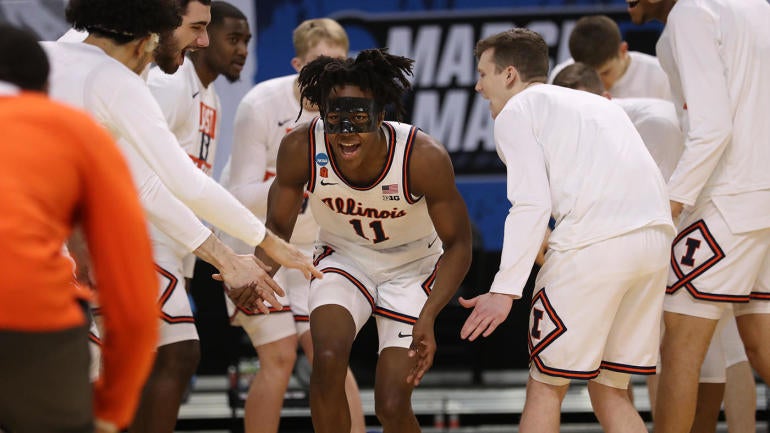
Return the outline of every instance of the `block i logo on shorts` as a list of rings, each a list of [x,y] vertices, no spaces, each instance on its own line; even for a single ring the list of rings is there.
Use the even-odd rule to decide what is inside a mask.
[[[694,280],[725,257],[725,255],[703,220],[698,220],[680,232],[673,242],[672,255],[670,260],[672,272],[669,277],[667,293],[672,294],[684,286],[695,298],[703,297],[694,284]]]
[[[549,300],[545,292],[544,287],[535,294],[532,301],[530,315],[530,328],[528,338],[528,342],[530,353],[530,358],[534,358],[557,338],[567,331],[567,327],[558,315]]]

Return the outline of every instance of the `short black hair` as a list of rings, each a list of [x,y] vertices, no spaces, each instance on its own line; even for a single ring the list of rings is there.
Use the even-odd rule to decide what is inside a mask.
[[[223,1],[217,0],[211,2],[211,20],[208,26],[215,26],[222,22],[225,18],[240,19],[248,21],[246,17],[240,9],[230,3]]]
[[[184,15],[190,2],[198,2],[204,5],[209,6],[212,4],[212,0],[176,0],[176,4],[179,9],[181,14]]]
[[[408,58],[387,53],[387,49],[370,49],[361,51],[356,58],[339,59],[326,56],[321,56],[307,64],[300,72],[298,79],[301,95],[301,100],[306,100],[315,105],[324,113],[331,91],[335,86],[348,85],[358,86],[365,91],[371,91],[378,110],[383,111],[386,105],[392,104],[397,118],[400,118],[404,111],[402,96],[411,87],[407,76],[412,75],[412,71],[414,60]]]
[[[0,61],[0,80],[10,83],[24,90],[35,91],[46,91],[50,65],[45,52],[38,42],[37,36],[28,31],[17,28],[7,24],[0,24],[0,51],[3,55]]]
[[[87,31],[92,34],[111,39],[119,44],[124,44],[136,39],[145,37],[152,33],[162,33],[172,31],[182,23],[180,11],[174,0],[70,0],[65,12],[67,20],[75,29]]]

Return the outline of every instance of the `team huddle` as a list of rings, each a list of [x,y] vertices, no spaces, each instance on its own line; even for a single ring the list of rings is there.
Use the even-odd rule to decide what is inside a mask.
[[[251,29],[243,12],[220,0],[69,0],[65,15],[74,29],[55,42],[40,42],[24,31],[1,25],[0,49],[9,54],[0,65],[0,122],[7,135],[0,190],[6,194],[0,261],[15,266],[0,287],[0,428],[3,432],[173,432],[184,393],[200,359],[200,345],[186,288],[196,257],[217,268],[232,324],[244,328],[262,364],[249,389],[243,425],[248,433],[277,433],[284,396],[300,345],[311,362],[310,399],[313,428],[318,433],[366,432],[358,387],[348,365],[354,339],[371,316],[375,317],[379,342],[374,394],[376,415],[385,433],[421,432],[410,395],[434,362],[436,317],[455,295],[471,264],[471,224],[446,147],[417,126],[401,122],[415,60],[373,48],[350,57],[346,30],[329,18],[304,20],[293,32],[295,74],[259,82],[241,100],[235,118],[232,152],[219,184],[210,177],[221,128],[221,103],[213,83],[220,76],[236,82],[247,60]],[[547,42],[537,33],[520,27],[486,37],[476,43],[477,90],[489,103],[497,152],[506,168],[507,213],[500,266],[487,293],[459,302],[471,311],[459,335],[471,341],[494,332],[521,296],[534,263],[539,265],[529,316],[529,376],[521,432],[559,432],[561,405],[572,379],[586,380],[594,411],[605,432],[647,432],[628,390],[631,374],[648,375],[655,433],[714,431],[723,397],[730,432],[755,431],[754,373],[770,384],[770,124],[756,118],[770,99],[770,4],[763,0],[628,0],[628,13],[637,25],[656,19],[665,23],[655,57],[630,50],[615,22],[604,16],[581,17],[569,38],[571,60],[550,69]]]

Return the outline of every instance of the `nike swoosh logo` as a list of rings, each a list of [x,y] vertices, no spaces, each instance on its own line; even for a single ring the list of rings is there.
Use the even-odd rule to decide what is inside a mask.
[[[198,92],[193,93],[192,98],[194,99],[200,92],[201,91],[196,91]]]
[[[289,119],[282,121],[278,121],[278,126],[281,127],[285,124],[292,120],[292,118],[289,118]]]
[[[401,338],[412,337],[412,334],[404,334],[400,331],[399,330],[398,337]]]
[[[432,241],[428,243],[428,248],[431,248],[435,243],[438,239],[438,236],[436,236]]]
[[[337,185],[337,183],[335,182],[326,182],[323,180],[321,180],[320,184],[324,186]]]

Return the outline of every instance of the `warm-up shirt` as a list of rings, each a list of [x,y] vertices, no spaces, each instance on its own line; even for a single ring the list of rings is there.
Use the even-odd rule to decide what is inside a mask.
[[[766,0],[679,0],[670,11],[666,26],[657,45],[658,57],[671,82],[674,103],[679,113],[685,136],[685,150],[669,182],[670,199],[688,205],[711,199],[724,217],[733,232],[738,233],[770,227],[770,123],[767,118],[770,101],[770,5]]]
[[[671,91],[667,76],[656,57],[640,52],[628,51],[631,60],[625,72],[613,85],[611,89],[606,89],[613,97],[624,98],[654,98],[671,100]],[[554,67],[549,77],[549,84],[562,69],[575,62],[570,58]]]
[[[154,270],[144,216],[126,164],[111,137],[86,114],[52,101],[40,94],[24,93],[14,96],[7,86],[0,84],[0,126],[3,130],[0,189],[3,199],[0,203],[0,263],[4,268],[0,282],[0,330],[39,332],[57,331],[84,325],[86,320],[80,301],[84,292],[74,283],[71,260],[61,251],[75,224],[80,225],[85,233],[99,287],[99,297],[108,338],[104,340],[103,352],[104,372],[95,389],[95,416],[125,427],[133,414],[141,387],[151,367],[157,336],[157,278]]]
[[[222,179],[223,183],[237,198],[262,219],[266,218],[268,192],[276,172],[276,164],[278,151],[281,140],[287,133],[300,124],[309,121],[320,114],[316,111],[303,110],[299,120],[300,105],[294,93],[294,84],[297,78],[296,74],[263,81],[258,84],[245,95],[239,105],[236,113],[231,158],[227,172]],[[309,206],[305,206],[303,212],[298,216],[291,240],[294,244],[313,244],[318,234],[318,226],[313,217]]]
[[[264,224],[255,217],[228,192],[194,165],[169,129],[163,114],[144,81],[129,69],[97,47],[86,43],[44,42],[52,67],[50,80],[52,97],[85,109],[114,135],[128,162],[143,203],[151,221],[172,238],[184,246],[187,253],[195,250],[211,233],[192,212],[250,245],[260,244],[265,234]]]
[[[675,107],[670,101],[653,98],[613,98],[612,101],[620,106],[628,115],[644,142],[648,150],[658,166],[665,181],[668,181],[682,154],[684,137],[680,127]]]
[[[558,251],[577,249],[648,226],[668,226],[673,231],[665,184],[659,170],[629,118],[620,107],[605,98],[587,92],[538,83],[524,90],[510,99],[494,121],[494,135],[498,154],[507,167],[507,196],[512,206],[505,221],[503,249],[500,267],[490,291],[520,296],[542,242],[551,214],[556,222],[549,240],[549,248]]]
[[[221,104],[213,83],[205,87],[199,78],[192,61],[187,58],[174,74],[167,74],[157,67],[150,69],[147,83],[152,94],[159,105],[168,123],[169,128],[177,139],[179,144],[197,167],[210,176],[214,163],[222,113]],[[181,256],[185,253],[173,239],[153,225],[149,230],[157,248],[171,249]],[[184,260],[184,275],[190,279],[193,275],[195,261],[193,255],[187,255]],[[248,248],[253,251],[253,246]]]

